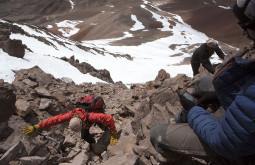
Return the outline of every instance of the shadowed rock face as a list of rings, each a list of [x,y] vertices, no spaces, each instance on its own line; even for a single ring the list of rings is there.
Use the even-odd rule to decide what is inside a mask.
[[[8,121],[11,116],[15,111],[16,109],[15,104],[16,100],[16,96],[14,94],[12,89],[9,89],[5,87],[0,87],[0,102],[1,100],[0,109],[0,123]]]

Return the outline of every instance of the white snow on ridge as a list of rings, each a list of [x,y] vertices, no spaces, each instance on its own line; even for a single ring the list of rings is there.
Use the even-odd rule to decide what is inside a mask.
[[[136,15],[131,15],[131,19],[136,22],[135,23],[134,26],[129,30],[134,31],[141,30],[145,28],[142,24],[142,23],[138,21]]]
[[[188,47],[197,44],[205,42],[208,38],[206,35],[193,29],[188,25],[184,23],[178,15],[170,14],[172,18],[161,16],[143,6],[140,6],[152,13],[153,17],[158,21],[162,22],[163,28],[159,29],[163,31],[168,31],[172,33],[170,36],[136,46],[113,46],[109,43],[123,39],[133,37],[133,35],[125,31],[123,37],[101,40],[83,41],[81,44],[92,49],[88,51],[85,51],[76,46],[76,43],[67,39],[52,34],[50,35],[41,30],[35,30],[25,25],[20,25],[16,24],[31,35],[40,36],[51,43],[53,45],[48,45],[32,37],[25,36],[20,34],[11,34],[10,38],[22,40],[22,43],[34,52],[33,53],[26,51],[24,59],[21,59],[9,56],[0,49],[0,63],[2,67],[8,64],[8,67],[0,68],[0,79],[2,78],[11,83],[14,79],[14,74],[12,70],[26,69],[38,65],[41,69],[57,78],[68,77],[72,79],[77,84],[84,82],[90,82],[94,83],[103,81],[89,75],[80,73],[77,69],[68,63],[61,60],[58,58],[65,57],[69,58],[73,56],[81,62],[86,62],[88,63],[97,69],[106,69],[109,71],[114,82],[121,81],[125,84],[138,83],[143,83],[155,79],[160,69],[165,69],[173,77],[180,73],[186,74],[188,76],[192,77],[193,73],[190,65],[178,65],[185,58],[191,56],[191,53],[187,53]],[[66,28],[73,28],[80,22],[70,21],[64,21],[56,25]],[[131,19],[137,23],[129,30],[137,30],[142,28],[143,26],[135,15],[131,15]],[[132,61],[122,57],[114,57],[109,53],[113,53],[121,55],[130,55],[133,59]],[[213,55],[212,63],[220,61],[217,56]],[[168,20],[175,21],[176,25],[171,28]],[[93,50],[93,48],[104,52],[104,54],[100,54]],[[54,40],[65,41],[63,46]],[[174,50],[169,47],[174,44]]]
[[[103,81],[88,74],[83,74],[76,68],[69,64],[69,63],[54,57],[37,54],[34,54],[30,52],[26,52],[26,54],[23,59],[18,58],[10,56],[2,51],[2,49],[0,49],[0,63],[2,67],[0,67],[0,78],[2,78],[7,82],[11,83],[14,79],[14,73],[12,70],[28,69],[29,68],[36,66],[40,67],[44,72],[52,74],[55,78],[70,77],[75,83],[80,84],[84,82],[103,82]]]
[[[71,0],[69,0],[69,1],[71,5],[71,10],[75,9],[74,8],[75,3]]]
[[[62,34],[63,36],[68,37],[69,37],[77,33],[77,31],[78,33],[80,29],[75,27],[77,25],[83,22],[83,21],[68,20],[64,20],[66,21],[63,21],[55,24],[59,27],[60,27],[59,30]]]
[[[218,7],[228,10],[233,9],[231,7],[227,6],[228,7],[224,6],[218,6]]]

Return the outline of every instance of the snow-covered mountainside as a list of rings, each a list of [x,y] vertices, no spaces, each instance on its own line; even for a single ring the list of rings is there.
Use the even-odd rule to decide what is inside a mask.
[[[0,78],[11,83],[14,79],[14,72],[21,69],[30,68],[36,65],[40,67],[44,72],[49,73],[58,78],[69,77],[77,84],[84,82],[102,82],[97,78],[95,78],[88,74],[81,73],[78,69],[60,58],[64,57],[69,58],[73,56],[81,62],[85,62],[97,69],[105,69],[109,71],[113,82],[121,81],[125,84],[138,83],[142,83],[154,79],[160,69],[165,69],[173,77],[179,73],[183,73],[191,77],[192,71],[189,63],[189,59],[194,49],[207,40],[208,36],[194,29],[189,25],[183,22],[180,16],[160,9],[157,4],[145,0],[141,1],[102,1],[104,0],[92,1],[69,1],[71,6],[68,14],[65,14],[65,20],[63,20],[66,3],[62,1],[55,1],[59,5],[64,7],[58,10],[49,12],[47,7],[48,0],[44,4],[46,9],[41,11],[27,12],[32,18],[27,17],[26,21],[29,22],[44,18],[51,21],[44,21],[44,26],[58,35],[49,32],[47,29],[40,26],[18,23],[10,23],[21,28],[26,33],[22,34],[12,32],[10,36],[11,39],[21,40],[23,44],[27,47],[24,58],[11,57],[0,49],[1,59]],[[233,51],[236,49],[222,43],[224,52]],[[212,58],[213,63],[221,62],[215,54]],[[32,1],[30,7],[36,6],[36,1]],[[11,24],[1,19],[0,23],[5,24]],[[10,13],[5,14],[10,18],[14,13]],[[13,4],[17,1],[5,1]],[[44,16],[37,16],[41,12]],[[53,14],[55,19],[52,22]],[[80,14],[85,14],[82,18]],[[26,0],[26,4],[30,4]],[[101,33],[103,37],[100,38]],[[23,18],[18,21],[24,20]],[[28,8],[28,6],[23,7]]]

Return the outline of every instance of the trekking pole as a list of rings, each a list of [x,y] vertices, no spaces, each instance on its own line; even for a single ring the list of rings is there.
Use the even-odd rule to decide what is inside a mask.
[[[57,144],[60,144],[60,142],[53,138],[47,135],[42,135],[45,137],[43,138],[54,142]]]
[[[52,141],[56,143],[56,144],[60,144],[60,142],[53,138],[47,135],[43,135],[42,133],[36,132],[40,135],[43,136],[44,139]]]

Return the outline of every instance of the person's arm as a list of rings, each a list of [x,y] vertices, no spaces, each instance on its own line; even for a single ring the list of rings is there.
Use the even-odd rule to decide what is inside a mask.
[[[107,124],[111,133],[110,141],[110,145],[114,145],[116,144],[118,140],[117,137],[117,133],[113,117],[109,115],[101,113],[95,113],[91,112],[93,113],[89,113],[89,119],[88,117],[89,122],[96,123]]]
[[[232,159],[236,159],[240,153],[233,145],[231,141],[226,135],[224,130],[223,129],[221,121],[219,121],[207,111],[203,109],[204,108],[198,106],[194,106],[190,111],[188,115],[188,122],[190,126],[198,136],[202,140],[215,152],[224,157]],[[233,134],[231,135],[234,137],[237,135]],[[229,129],[230,132],[233,129]]]
[[[36,131],[38,131],[44,128],[46,128],[52,126],[68,121],[72,118],[73,114],[73,111],[70,111],[69,113],[57,115],[57,116],[52,117],[37,124],[32,126],[28,126],[23,128],[23,133],[27,135],[31,135]]]
[[[221,49],[220,50],[219,45],[215,50],[216,54],[222,59],[224,59],[225,55]]]
[[[106,114],[100,113],[96,113],[92,112],[90,113],[89,114],[89,122],[96,123],[107,124],[107,125],[109,128],[110,132],[116,132],[116,129],[114,120],[112,116]]]
[[[73,112],[71,111],[68,113],[62,114],[55,116],[43,121],[38,124],[40,128],[41,129],[56,125],[62,123],[69,121],[70,121],[73,115],[72,116]]]

